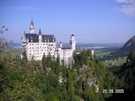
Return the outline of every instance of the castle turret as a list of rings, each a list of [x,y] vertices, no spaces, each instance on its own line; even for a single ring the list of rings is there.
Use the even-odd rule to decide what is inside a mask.
[[[42,36],[41,29],[39,29],[39,42],[42,42]]]
[[[34,22],[32,21],[30,22],[29,31],[31,33],[36,33],[35,26],[34,27]]]
[[[76,49],[76,43],[74,34],[71,35],[70,44],[73,51]]]

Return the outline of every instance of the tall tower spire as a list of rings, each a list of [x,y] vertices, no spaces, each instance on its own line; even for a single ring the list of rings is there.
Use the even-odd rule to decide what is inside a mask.
[[[74,34],[71,34],[70,44],[73,51],[76,49],[76,43]]]
[[[31,20],[29,28],[29,32],[31,33],[35,33],[35,28],[33,20]]]

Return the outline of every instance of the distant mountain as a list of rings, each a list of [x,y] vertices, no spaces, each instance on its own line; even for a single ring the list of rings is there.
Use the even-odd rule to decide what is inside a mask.
[[[135,51],[135,36],[132,37],[119,49],[113,53],[111,54],[114,56],[127,56],[128,55],[130,51]]]
[[[132,37],[126,42],[122,48],[123,51],[128,51],[126,52],[131,51],[135,51],[135,36]]]
[[[108,49],[112,49],[119,48],[124,44],[120,43],[77,43],[77,48],[82,49],[93,49],[100,50],[98,49],[103,50],[106,49],[104,50]]]

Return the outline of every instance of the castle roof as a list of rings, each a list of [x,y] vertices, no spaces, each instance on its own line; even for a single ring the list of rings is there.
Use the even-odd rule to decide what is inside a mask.
[[[25,37],[27,41],[28,39],[28,42],[39,42],[39,36],[40,34],[42,38],[42,42],[55,42],[56,40],[54,36],[55,35],[47,35],[41,34],[31,33],[33,34],[29,33],[25,33]]]
[[[55,42],[56,40],[54,36],[55,35],[42,35],[42,41],[45,42]]]

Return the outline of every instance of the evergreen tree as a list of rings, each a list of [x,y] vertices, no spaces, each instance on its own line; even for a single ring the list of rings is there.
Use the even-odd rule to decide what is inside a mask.
[[[25,64],[27,61],[28,61],[26,51],[25,51],[22,53],[23,57],[22,59]]]
[[[42,67],[45,72],[47,71],[47,59],[45,55],[46,54],[43,54],[42,61]]]
[[[117,74],[120,79],[121,80],[125,83],[124,86],[125,90],[128,90],[126,91],[133,94],[134,92],[135,94],[135,52],[130,52],[127,59],[127,62],[123,64],[120,68],[120,69],[117,73]]]

